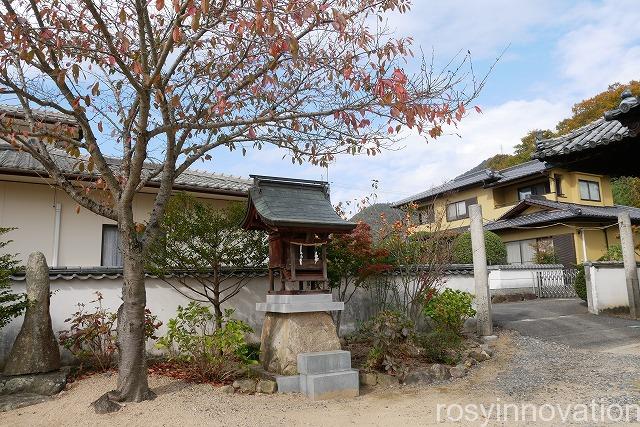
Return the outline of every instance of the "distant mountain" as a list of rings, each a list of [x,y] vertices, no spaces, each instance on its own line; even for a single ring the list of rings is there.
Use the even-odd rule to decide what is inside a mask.
[[[382,227],[383,223],[381,219],[381,214],[384,214],[388,223],[392,223],[402,219],[404,214],[402,210],[391,207],[391,203],[376,203],[362,210],[353,216],[349,221],[357,222],[361,221],[364,222],[370,226],[374,235],[378,233],[377,232]]]

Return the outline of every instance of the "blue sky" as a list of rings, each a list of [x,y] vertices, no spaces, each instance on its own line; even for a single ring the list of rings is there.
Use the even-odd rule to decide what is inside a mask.
[[[473,114],[463,120],[457,131],[460,136],[448,135],[428,143],[416,135],[411,135],[394,151],[387,151],[374,158],[343,156],[328,168],[333,202],[352,200],[371,193],[371,180],[379,180],[377,195],[379,201],[394,201],[441,183],[474,166],[485,158],[500,152],[509,153],[527,131],[538,128],[551,128],[560,120],[570,115],[571,105],[605,89],[610,83],[640,79],[640,32],[637,27],[640,17],[639,3],[633,0],[587,1],[518,0],[451,1],[414,0],[412,9],[408,14],[389,17],[389,27],[397,29],[398,36],[413,36],[416,45],[428,53],[433,48],[441,60],[446,60],[460,50],[471,50],[478,73],[483,72],[508,45],[507,51],[498,63],[477,103],[483,109],[483,114]],[[307,165],[293,165],[275,149],[249,152],[244,159],[240,153],[213,152],[213,162],[201,163],[198,168],[236,175],[265,174],[315,179],[326,179],[327,170]]]

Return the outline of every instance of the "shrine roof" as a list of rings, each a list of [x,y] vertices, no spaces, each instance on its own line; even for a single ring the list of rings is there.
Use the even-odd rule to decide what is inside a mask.
[[[254,181],[249,191],[247,216],[243,225],[246,228],[256,229],[279,228],[314,230],[329,232],[348,232],[355,228],[356,223],[346,221],[337,214],[331,203],[329,195],[329,186],[328,182],[265,176],[251,175]]]

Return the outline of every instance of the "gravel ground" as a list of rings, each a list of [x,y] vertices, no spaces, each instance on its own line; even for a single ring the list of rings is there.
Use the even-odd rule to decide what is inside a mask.
[[[640,368],[640,357],[578,350],[503,331],[494,348],[494,358],[477,366],[463,379],[427,386],[395,387],[384,389],[363,389],[361,396],[355,399],[320,402],[311,402],[297,395],[226,395],[208,385],[193,385],[165,377],[152,376],[150,382],[159,397],[153,401],[127,405],[115,414],[95,415],[89,406],[90,402],[115,385],[115,378],[98,375],[71,385],[70,389],[48,402],[0,414],[0,425],[129,425],[133,426],[208,425],[313,425],[404,425],[518,425],[527,423],[508,421],[492,416],[465,422],[438,423],[438,404],[474,404],[517,403],[522,402],[544,404],[604,402],[621,404],[640,403],[637,379]],[[558,420],[552,420],[546,425],[559,425]]]

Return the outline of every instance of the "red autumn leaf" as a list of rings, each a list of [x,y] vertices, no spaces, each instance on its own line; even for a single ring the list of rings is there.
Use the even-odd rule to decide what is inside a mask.
[[[175,43],[179,43],[181,41],[182,37],[182,33],[179,27],[175,26],[172,32],[172,36],[173,40]]]
[[[478,106],[474,106],[474,108],[476,111],[476,112],[481,114],[483,113],[480,107]]]
[[[156,0],[156,9],[159,11],[163,9],[165,5],[165,4],[164,0]]]
[[[250,127],[248,131],[248,134],[249,138],[254,139],[256,138],[256,133],[253,127]]]

